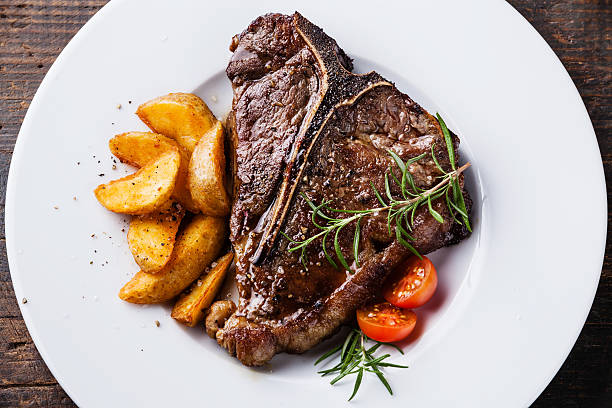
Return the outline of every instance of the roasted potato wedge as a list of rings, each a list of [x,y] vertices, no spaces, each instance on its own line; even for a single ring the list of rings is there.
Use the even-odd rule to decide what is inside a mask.
[[[150,162],[132,175],[100,185],[94,191],[95,195],[99,202],[110,211],[126,214],[140,215],[155,211],[162,207],[170,197],[174,189],[181,160],[178,149],[174,148],[162,154],[156,159]]]
[[[169,262],[174,247],[176,235],[180,224],[185,212],[184,208],[177,202],[173,200],[169,200],[160,210],[149,214],[133,217],[130,224],[127,236],[129,246],[135,261],[140,267],[143,272],[152,273],[158,272]]]
[[[204,215],[195,215],[189,224],[178,234],[171,259],[161,271],[155,274],[151,274],[141,271],[136,274],[119,292],[119,297],[128,302],[141,304],[160,303],[171,299],[178,295],[200,276],[203,271],[217,256],[224,243],[227,232],[226,219],[217,218]]]
[[[230,252],[219,259],[211,265],[211,269],[207,271],[196,281],[192,285],[188,293],[183,294],[176,303],[171,313],[171,317],[188,326],[193,327],[204,319],[204,310],[211,305],[224,281],[224,279],[233,259],[233,253]]]
[[[142,167],[152,160],[158,157],[166,151],[178,148],[177,142],[163,135],[150,132],[141,132],[136,131],[119,134],[109,140],[109,148],[112,154],[119,158],[121,162],[127,163],[136,167]]]
[[[195,95],[186,93],[172,93],[154,99],[139,106],[136,113],[143,122],[153,131],[169,137],[175,140],[191,155],[199,139],[217,120],[202,99]]]
[[[230,200],[225,187],[225,167],[226,163],[224,151],[224,131],[221,123],[217,122],[208,132],[201,137],[192,154],[189,166],[188,177],[188,185],[194,202],[202,213],[215,216],[224,216],[228,214],[230,209]]]
[[[188,210],[195,213],[199,212],[198,206],[194,202],[188,189],[187,181],[188,179],[188,170],[190,158],[188,153],[183,149],[179,147],[176,141],[160,134],[149,132],[129,132],[117,135],[109,141],[110,152],[124,162],[137,167],[141,167],[164,152],[178,147],[181,155],[181,162],[174,190],[172,196],[184,206]]]

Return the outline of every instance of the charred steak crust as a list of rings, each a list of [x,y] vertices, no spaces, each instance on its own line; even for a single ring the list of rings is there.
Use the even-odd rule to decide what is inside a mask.
[[[298,13],[292,16],[269,14],[259,17],[243,32],[232,40],[233,55],[226,71],[235,92],[228,122],[235,151],[234,201],[231,218],[231,240],[236,252],[237,266],[236,277],[240,300],[237,310],[216,333],[217,341],[246,365],[262,365],[279,352],[304,352],[330,335],[355,314],[354,310],[376,294],[388,273],[409,253],[388,234],[385,214],[363,218],[361,228],[360,267],[352,266],[353,273],[334,268],[325,260],[320,241],[313,242],[307,250],[308,268],[304,268],[297,253],[288,253],[288,241],[280,236],[281,231],[295,239],[303,239],[319,232],[310,220],[310,210],[301,193],[316,202],[332,198],[334,207],[346,209],[375,208],[378,204],[369,182],[384,191],[384,174],[392,164],[387,150],[392,150],[405,160],[434,148],[438,160],[447,171],[451,167],[439,124],[429,113],[375,72],[362,75],[351,74],[352,62],[331,37]],[[444,201],[436,200],[432,205],[446,220],[441,225],[422,207],[417,212],[414,224],[415,248],[424,254],[458,242],[469,235],[465,228],[453,222]],[[440,173],[432,160],[422,159],[409,169],[419,187],[431,187]],[[354,225],[343,228],[340,243],[346,254],[350,253]],[[469,209],[471,202],[465,189],[464,196]],[[454,145],[458,149],[459,139],[454,136]]]

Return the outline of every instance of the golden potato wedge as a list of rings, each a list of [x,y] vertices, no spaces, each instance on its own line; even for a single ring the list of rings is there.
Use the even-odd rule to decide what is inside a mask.
[[[186,93],[173,93],[153,99],[139,106],[136,113],[143,122],[154,132],[162,134],[176,140],[190,155],[199,139],[217,120],[202,99],[195,95]]]
[[[215,216],[223,216],[228,214],[230,209],[230,200],[225,187],[225,165],[226,163],[224,151],[224,132],[221,123],[217,122],[206,134],[204,134],[196,146],[192,154],[189,166],[188,177],[188,185],[194,202],[202,213]]]
[[[177,142],[163,135],[150,132],[139,132],[136,131],[119,134],[109,140],[109,148],[112,154],[122,161],[136,167],[142,167],[152,160],[158,157],[163,153],[178,147]]]
[[[155,274],[151,274],[141,271],[136,274],[119,292],[119,297],[128,302],[141,304],[160,303],[171,299],[178,295],[200,276],[203,271],[217,256],[224,243],[227,232],[226,220],[204,215],[195,215],[185,229],[178,234],[171,259],[161,271]]]
[[[185,208],[194,213],[201,212],[191,197],[187,183],[187,176],[189,168],[189,154],[184,149],[180,148],[176,142],[168,137],[157,133],[147,132],[127,132],[116,136],[109,140],[108,145],[110,150],[118,159],[135,167],[141,167],[158,157],[162,153],[177,147],[181,156],[181,163],[172,195]]]
[[[230,252],[219,259],[211,265],[211,269],[207,271],[196,281],[192,285],[188,293],[183,294],[178,300],[172,310],[171,317],[188,326],[193,327],[204,319],[204,310],[211,305],[224,281],[224,279],[233,259],[233,253]]]
[[[199,210],[192,198],[187,186],[188,174],[188,169],[190,157],[188,153],[178,146],[177,142],[163,135],[150,132],[129,132],[117,135],[109,141],[110,152],[124,162],[137,167],[141,167],[150,161],[156,159],[161,153],[178,147],[181,155],[181,162],[174,190],[172,196],[191,212],[197,213]]]
[[[132,175],[100,185],[94,190],[95,196],[102,205],[111,211],[119,213],[138,215],[149,213],[157,210],[163,206],[170,197],[174,189],[181,159],[178,149],[175,148],[164,153]]]
[[[170,200],[159,210],[152,213],[135,217],[131,220],[127,236],[129,247],[136,262],[144,272],[151,273],[159,272],[169,261],[174,247],[176,235],[180,224],[185,212],[182,206],[176,201]]]

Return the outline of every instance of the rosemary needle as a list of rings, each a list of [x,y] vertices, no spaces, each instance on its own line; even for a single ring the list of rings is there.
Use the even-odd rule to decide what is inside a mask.
[[[392,355],[386,354],[375,357],[374,354],[381,346],[390,344],[375,341],[376,344],[369,348],[366,347],[366,342],[375,340],[370,339],[360,330],[352,329],[342,345],[338,345],[322,355],[314,364],[318,364],[339,352],[340,361],[332,368],[319,371],[317,372],[323,376],[333,373],[337,375],[330,382],[331,386],[350,375],[357,374],[354,385],[352,394],[349,398],[349,402],[354,398],[361,385],[364,374],[367,372],[375,374],[390,394],[393,395],[393,391],[384,374],[381,370],[382,367],[399,368],[408,368],[407,366],[390,363],[383,361]],[[391,345],[401,352],[404,353],[397,346]]]

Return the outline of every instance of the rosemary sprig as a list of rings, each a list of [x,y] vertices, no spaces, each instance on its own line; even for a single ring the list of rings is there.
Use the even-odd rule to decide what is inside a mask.
[[[390,394],[394,395],[391,388],[381,369],[382,367],[405,368],[409,367],[391,363],[385,361],[391,354],[386,354],[379,356],[374,355],[380,346],[387,343],[378,342],[368,338],[361,330],[352,329],[343,344],[333,348],[321,356],[315,363],[316,365],[336,354],[340,351],[340,360],[333,368],[317,371],[323,376],[331,374],[337,374],[329,383],[333,385],[348,375],[357,374],[352,394],[349,399],[350,402],[355,396],[361,384],[365,372],[374,373],[382,383]],[[370,340],[377,343],[371,347],[366,348],[366,343]],[[391,344],[394,347],[403,355],[402,350]]]
[[[359,246],[361,230],[360,225],[362,218],[387,212],[387,224],[389,235],[394,235],[398,242],[421,259],[421,256],[411,243],[416,240],[411,234],[417,209],[426,205],[430,214],[437,222],[444,223],[442,215],[433,208],[432,202],[437,199],[443,197],[453,221],[463,225],[471,231],[467,211],[459,181],[459,175],[471,166],[469,162],[458,168],[455,164],[455,154],[451,135],[441,116],[436,115],[444,136],[452,171],[446,172],[436,158],[433,144],[431,150],[431,158],[441,174],[439,182],[431,188],[426,190],[417,186],[409,170],[410,166],[428,156],[427,152],[404,161],[394,151],[387,151],[402,174],[399,179],[390,167],[384,177],[385,197],[380,193],[372,182],[369,182],[381,207],[362,210],[344,210],[330,207],[331,200],[323,200],[318,206],[304,194],[300,194],[312,209],[311,222],[322,231],[302,240],[296,240],[282,233],[290,242],[288,252],[300,251],[300,260],[307,270],[306,249],[314,241],[321,238],[323,252],[327,260],[333,267],[338,268],[338,264],[347,270],[351,269],[342,251],[339,239],[342,229],[351,223],[356,222],[351,252],[356,267],[359,268]],[[398,199],[393,196],[391,186],[394,182],[400,189],[402,198]],[[331,256],[327,246],[328,239],[333,239],[333,247],[336,259]],[[346,214],[344,218],[335,216],[335,214]]]

